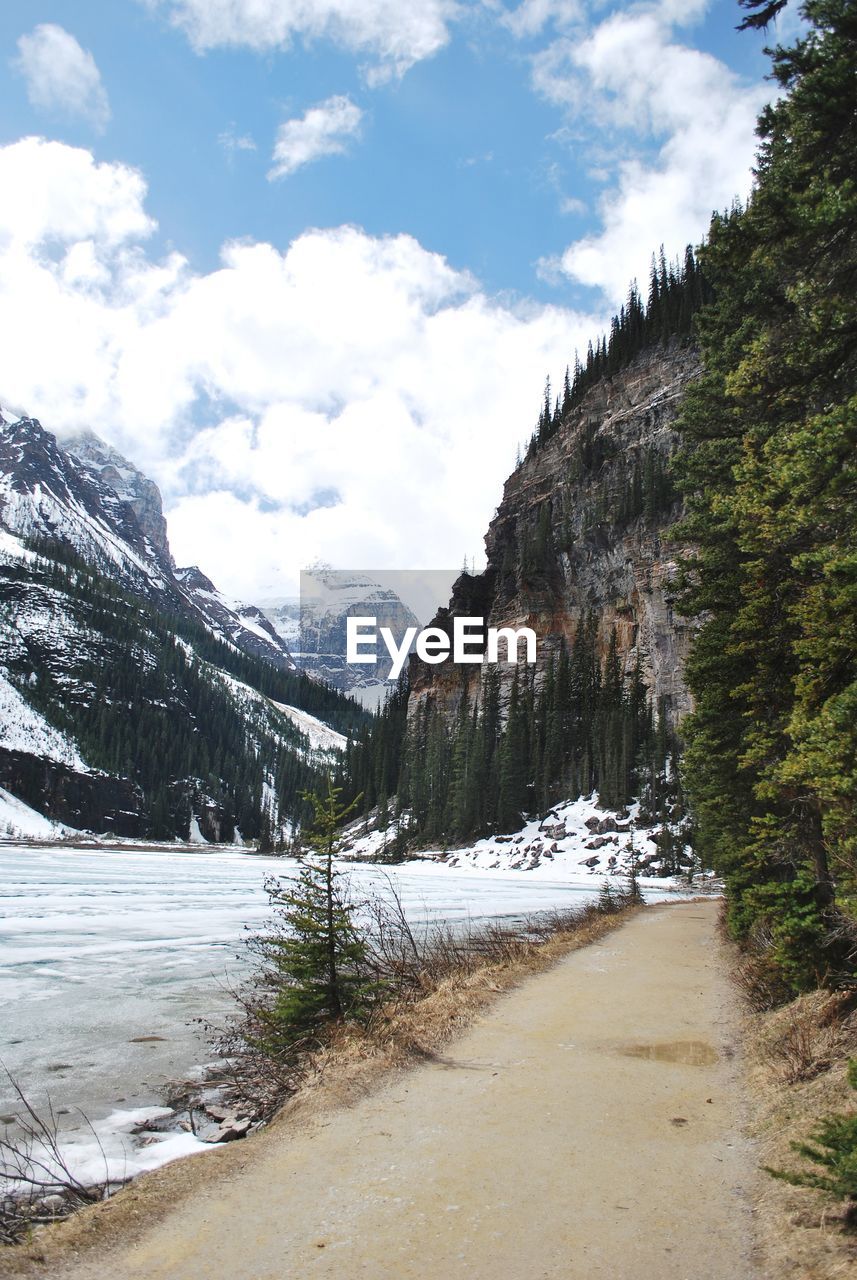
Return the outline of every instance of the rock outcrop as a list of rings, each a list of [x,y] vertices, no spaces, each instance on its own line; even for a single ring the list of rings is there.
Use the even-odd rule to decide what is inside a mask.
[[[596,384],[548,442],[528,455],[511,475],[486,536],[487,570],[481,575],[461,575],[448,610],[442,610],[435,623],[448,628],[454,616],[481,616],[492,626],[532,627],[539,637],[538,670],[542,672],[563,641],[571,639],[580,620],[594,613],[598,620],[599,642],[605,652],[613,631],[627,672],[638,662],[651,696],[674,724],[692,707],[683,672],[695,624],[677,613],[675,603],[679,559],[684,550],[673,532],[683,509],[667,472],[667,461],[679,442],[674,422],[686,387],[700,369],[694,349],[674,343],[645,350],[625,370]],[[455,706],[463,674],[449,665],[429,667],[413,658],[410,673],[414,701],[430,693]],[[506,689],[511,680],[511,667],[504,669]]]
[[[166,558],[170,558],[166,521],[163,513],[162,498],[157,485],[92,431],[84,430],[73,435],[61,437],[59,442],[62,449],[116,493],[118,497],[130,506],[143,533]]]

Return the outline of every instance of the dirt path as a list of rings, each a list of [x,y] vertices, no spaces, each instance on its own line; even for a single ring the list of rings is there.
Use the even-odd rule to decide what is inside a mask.
[[[282,1132],[230,1179],[216,1178],[121,1251],[67,1273],[79,1280],[300,1280],[316,1277],[436,1280],[594,1280],[752,1280],[749,1196],[755,1161],[740,1135],[740,1090],[730,1052],[730,996],[718,955],[714,902],[653,909],[505,996],[438,1061],[404,1074],[350,1109],[317,1119],[295,1132]]]

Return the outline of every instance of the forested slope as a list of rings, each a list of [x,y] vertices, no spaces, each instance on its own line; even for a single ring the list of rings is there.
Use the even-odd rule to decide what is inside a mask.
[[[773,71],[785,94],[761,116],[757,185],[750,203],[714,219],[700,260],[715,297],[696,319],[704,372],[687,394],[679,425],[687,442],[678,465],[689,511],[684,531],[697,550],[682,608],[706,618],[691,653],[688,677],[698,707],[682,728],[688,741],[684,771],[696,818],[698,847],[703,857],[727,876],[734,929],[772,942],[772,955],[793,985],[806,986],[853,965],[857,840],[857,323],[857,8],[847,0],[810,0],[802,9],[812,27],[801,41],[773,52]]]

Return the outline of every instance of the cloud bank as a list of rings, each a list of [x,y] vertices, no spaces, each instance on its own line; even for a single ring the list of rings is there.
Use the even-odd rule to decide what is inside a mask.
[[[307,231],[283,249],[262,241],[227,244],[216,271],[195,274],[179,254],[158,260],[145,250],[153,225],[146,212],[142,175],[122,165],[99,164],[84,150],[31,137],[0,149],[0,190],[34,192],[35,203],[6,199],[0,207],[0,338],[5,356],[0,393],[4,407],[37,414],[49,430],[91,426],[154,476],[165,492],[174,551],[181,562],[199,562],[231,593],[249,600],[288,591],[300,568],[318,557],[337,565],[394,568],[451,566],[481,552],[483,535],[520,441],[533,427],[545,372],[556,376],[604,318],[554,307],[512,306],[487,296],[476,281],[406,235],[372,237],[354,226]]]
[[[720,60],[675,39],[674,27],[698,20],[706,8],[706,0],[638,5],[614,13],[595,25],[588,23],[585,13],[565,0],[529,0],[506,18],[518,35],[531,34],[553,20],[553,38],[531,57],[533,89],[561,111],[575,154],[603,183],[598,205],[601,226],[541,266],[548,279],[562,274],[580,283],[599,288],[616,305],[633,277],[645,282],[651,253],[662,243],[671,257],[704,238],[713,210],[728,208],[736,196],[746,198],[752,184],[756,116],[773,91],[769,85],[746,84]]]
[[[418,3],[404,3],[400,0],[144,0],[151,8],[165,10],[172,23],[184,31],[198,53],[219,47],[245,47],[258,51],[287,50],[297,38],[309,41],[325,38],[352,52],[375,59],[366,74],[372,83],[403,75],[414,64],[432,56],[449,41],[449,24],[460,10],[455,0],[422,0]]]

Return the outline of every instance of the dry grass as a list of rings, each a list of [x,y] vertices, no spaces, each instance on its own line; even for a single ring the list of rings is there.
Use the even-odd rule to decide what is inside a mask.
[[[430,1055],[443,1038],[460,1028],[473,1010],[517,979],[545,967],[552,959],[601,936],[641,901],[633,888],[604,891],[598,901],[573,910],[545,912],[516,925],[494,921],[464,928],[441,922],[413,927],[391,882],[384,895],[360,904],[365,915],[362,936],[366,951],[360,961],[360,975],[367,984],[368,998],[343,1023],[321,1022],[311,1036],[293,1040],[270,1036],[279,994],[287,980],[269,960],[267,937],[250,942],[261,958],[255,973],[235,995],[235,1015],[219,1028],[209,1028],[212,1046],[220,1055],[218,1081],[230,1106],[257,1121],[270,1122],[288,1101],[344,1056],[387,1060],[396,1064]],[[286,931],[289,925],[275,914],[274,928]]]
[[[799,997],[786,1006],[771,1013],[763,1022],[758,1041],[758,1052],[775,1078],[788,1085],[811,1080],[845,1060],[857,1050],[857,1016],[854,1012],[855,999],[851,994],[819,992]]]
[[[751,1128],[759,1148],[759,1166],[790,1169],[803,1167],[789,1144],[806,1139],[821,1117],[853,1109],[855,1097],[846,1080],[847,1059],[857,1053],[857,1001],[853,994],[818,992],[800,997],[779,1008],[746,1016],[745,1041],[750,1078]],[[765,1176],[758,1182],[757,1227],[766,1275],[779,1280],[839,1280],[857,1273],[857,1235],[844,1230],[844,1206],[811,1189],[795,1187]]]

